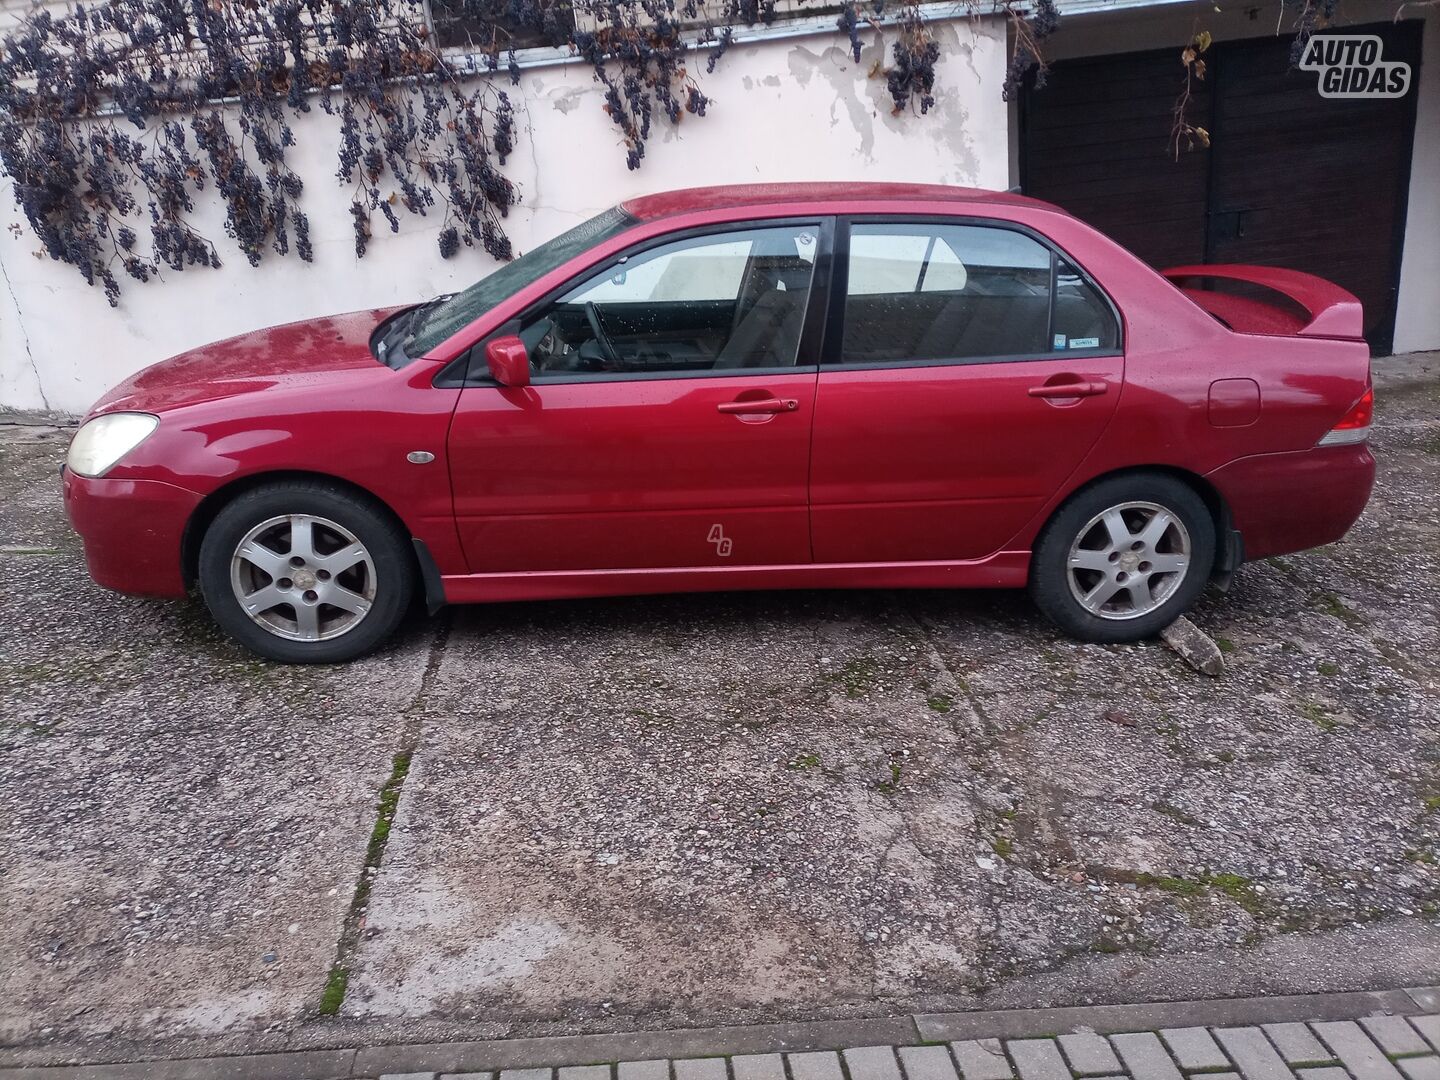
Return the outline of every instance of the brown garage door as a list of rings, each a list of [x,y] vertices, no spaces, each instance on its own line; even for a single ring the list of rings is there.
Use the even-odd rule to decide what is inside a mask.
[[[1316,73],[1291,70],[1289,37],[1220,43],[1208,50],[1208,79],[1196,85],[1190,116],[1212,133],[1212,148],[1183,151],[1177,163],[1169,149],[1173,107],[1184,78],[1177,49],[1057,62],[1044,89],[1027,93],[1022,114],[1021,182],[1024,192],[1056,203],[1094,224],[1156,267],[1206,261],[1286,266],[1323,275],[1355,293],[1365,304],[1367,337],[1378,354],[1391,347],[1412,142],[1417,79],[1404,99],[1331,101],[1318,96]],[[1407,60],[1418,75],[1421,22],[1346,27],[1344,31],[1380,34],[1386,60]]]

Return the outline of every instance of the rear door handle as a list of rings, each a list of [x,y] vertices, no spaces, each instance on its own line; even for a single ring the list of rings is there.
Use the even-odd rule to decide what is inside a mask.
[[[798,410],[798,399],[779,399],[774,397],[751,400],[741,400],[718,403],[717,410],[722,413],[729,414],[774,414]]]
[[[1048,384],[1028,388],[1028,396],[1040,398],[1075,398],[1101,395],[1107,392],[1108,384],[1103,381],[1079,381],[1070,383]]]

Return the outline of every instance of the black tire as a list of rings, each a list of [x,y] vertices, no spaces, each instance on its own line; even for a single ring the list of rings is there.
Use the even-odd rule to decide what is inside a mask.
[[[1043,529],[1033,552],[1028,589],[1037,608],[1061,629],[1081,640],[1103,643],[1126,642],[1152,637],[1191,607],[1209,579],[1215,558],[1216,535],[1214,519],[1200,495],[1185,482],[1163,473],[1137,472],[1110,477],[1078,492],[1062,505]],[[1159,539],[1159,554],[1180,553],[1185,535],[1189,540],[1188,562],[1182,571],[1141,573],[1153,564],[1142,561],[1133,569],[1105,552],[1111,548],[1124,548],[1126,560],[1144,559],[1148,548],[1132,554],[1126,545],[1117,545],[1104,521],[1091,525],[1107,511],[1135,504],[1152,504],[1173,516],[1185,533],[1172,529]],[[1077,593],[1103,584],[1117,586],[1113,609],[1102,615],[1088,610]],[[1070,560],[1073,544],[1092,550],[1094,562],[1104,558],[1106,569],[1078,569],[1072,590]],[[1138,585],[1140,577],[1152,585],[1157,606],[1149,610],[1120,580]],[[1143,533],[1145,507],[1127,509],[1120,515]],[[1143,613],[1125,615],[1124,605]]]
[[[200,544],[198,571],[199,588],[212,615],[222,629],[254,653],[285,663],[332,663],[348,661],[368,653],[392,635],[406,612],[414,595],[416,571],[411,540],[389,512],[369,497],[320,481],[282,480],[248,491],[224,506],[211,522]],[[371,596],[368,608],[346,627],[332,626],[328,632],[337,635],[314,640],[294,640],[261,624],[248,614],[232,586],[232,560],[242,540],[262,523],[289,515],[304,515],[340,526],[364,547],[369,562],[344,573],[358,573]],[[271,622],[283,623],[287,609],[300,626],[296,606],[272,608]],[[333,623],[344,623],[347,612],[320,604],[315,615],[325,610]],[[321,537],[335,538],[322,524],[316,531],[315,551],[321,551]]]

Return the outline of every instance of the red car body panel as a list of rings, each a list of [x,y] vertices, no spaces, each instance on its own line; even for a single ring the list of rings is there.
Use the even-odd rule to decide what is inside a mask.
[[[820,374],[811,475],[812,529],[816,562],[901,562],[980,558],[1000,549],[1030,520],[1101,437],[1120,400],[1125,360],[1119,356],[864,370],[825,370]],[[1102,382],[1108,389],[1093,397],[1048,399],[1028,395],[1029,389],[1065,381]]]
[[[807,483],[816,377],[808,373],[559,384],[463,393],[452,424],[449,458],[455,493],[455,514],[470,572],[624,569],[699,566],[718,561],[763,565],[805,564],[811,561]],[[725,415],[716,409],[722,403],[769,396],[795,405],[780,414]],[[723,526],[711,540],[711,525]]]
[[[210,345],[148,369],[106,395],[93,411],[138,410],[163,415],[158,430],[99,481],[66,474],[66,502],[99,582],[126,591],[178,596],[190,571],[185,560],[215,505],[237,486],[284,473],[329,475],[368,492],[391,509],[432,560],[446,600],[454,602],[738,588],[1024,585],[1034,538],[1057,507],[1081,485],[1114,471],[1149,466],[1181,472],[1214,496],[1253,557],[1328,543],[1354,523],[1368,495],[1375,465],[1365,446],[1316,447],[1368,385],[1368,349],[1358,335],[1315,336],[1315,326],[1348,328],[1345,300],[1302,279],[1245,267],[1313,313],[1306,334],[1234,333],[1128,251],[1056,208],[1023,197],[916,185],[779,185],[676,193],[626,203],[638,222],[522,289],[398,372],[374,361],[367,343],[386,312],[365,312],[274,328]],[[1111,355],[861,369],[800,367],[796,372],[450,388],[433,385],[445,366],[564,283],[637,243],[684,229],[772,218],[848,216],[990,219],[1044,235],[1103,288],[1120,314],[1123,346]],[[1056,380],[1101,384],[1105,392],[1077,398],[1037,398],[1028,391]],[[720,404],[762,397],[794,401],[793,409],[764,415],[720,412]],[[144,516],[149,555],[128,556],[141,530],[124,506]],[[405,458],[416,449],[435,454],[435,463],[417,467]]]
[[[198,493],[157,480],[99,478],[84,478],[67,469],[63,483],[65,504],[73,527],[83,539],[88,571],[98,584],[122,592],[144,595],[179,597],[187,592],[181,556],[186,525],[204,498]]]

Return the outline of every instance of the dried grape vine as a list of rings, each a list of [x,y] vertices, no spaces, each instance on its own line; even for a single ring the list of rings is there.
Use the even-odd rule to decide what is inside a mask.
[[[223,231],[253,266],[272,253],[314,260],[310,221],[301,204],[304,184],[291,165],[297,118],[319,107],[339,124],[336,180],[352,194],[349,210],[357,256],[363,256],[376,229],[399,230],[405,214],[439,219],[438,252],[446,258],[475,245],[499,260],[514,254],[502,222],[520,197],[504,168],[518,137],[512,94],[520,76],[516,48],[538,44],[567,48],[587,63],[603,89],[604,113],[620,134],[629,168],[640,167],[656,124],[705,115],[711,103],[692,73],[701,60],[710,73],[732,45],[736,28],[775,21],[777,0],[452,0],[443,8],[465,31],[466,50],[442,49],[421,0],[100,0],[55,13],[39,6],[22,15],[0,52],[0,164],[13,182],[15,201],[49,257],[68,263],[116,304],[122,275],[144,282],[171,272],[221,265],[220,249],[195,224],[198,197],[219,196],[225,211]],[[939,47],[914,2],[900,11],[891,67],[871,73],[885,78],[896,111],[932,108]],[[1039,61],[1037,42],[1053,28],[1054,0],[1035,0],[1032,15],[999,0],[1028,43],[1007,74],[1007,96]],[[879,25],[885,0],[862,7],[846,0],[836,20],[858,62],[863,24]]]

